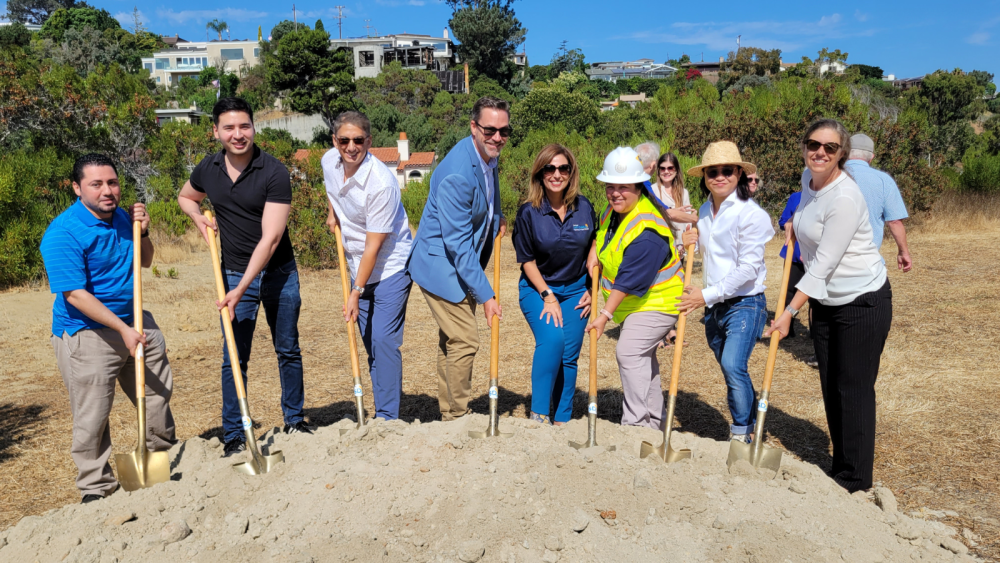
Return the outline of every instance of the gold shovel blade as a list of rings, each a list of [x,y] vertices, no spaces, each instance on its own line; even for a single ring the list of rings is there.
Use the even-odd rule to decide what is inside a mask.
[[[339,432],[340,436],[344,436],[346,434],[353,432],[362,428],[362,424],[357,424],[356,426],[349,428],[343,428],[339,429]]]
[[[775,473],[780,469],[780,464],[783,452],[779,449],[770,448],[763,446],[760,448],[759,457],[754,460],[754,444],[749,444],[737,441],[731,441],[729,453],[727,460],[727,466],[731,472],[734,464],[740,460],[744,460],[756,469],[761,468],[765,468]]]
[[[115,462],[118,473],[118,480],[122,488],[129,492],[159,484],[170,480],[170,464],[167,452],[153,452],[136,450],[125,454],[115,454]]]
[[[592,443],[586,443],[588,442],[581,443],[569,441],[569,446],[577,450],[600,446],[596,442]],[[605,450],[609,452],[616,451],[616,447],[614,444],[609,446],[604,446]]]
[[[479,439],[483,439],[489,437],[498,437],[509,438],[513,436],[513,433],[509,433],[501,432],[497,430],[490,432],[490,429],[485,431],[469,431],[470,438]]]
[[[643,441],[640,447],[640,458],[644,459],[654,454],[665,462],[670,463],[691,458],[692,454],[691,449],[674,450],[665,442],[659,446],[655,446],[651,443]]]
[[[233,469],[238,473],[255,476],[268,473],[278,464],[284,462],[284,457],[282,451],[275,451],[269,455],[258,454],[253,456],[250,461],[234,464]]]

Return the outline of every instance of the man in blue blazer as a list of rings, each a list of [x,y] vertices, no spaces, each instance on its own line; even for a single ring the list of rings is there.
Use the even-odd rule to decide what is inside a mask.
[[[484,270],[493,250],[494,236],[506,232],[506,221],[502,214],[496,161],[510,134],[508,102],[492,97],[483,97],[474,104],[470,125],[471,136],[462,140],[445,156],[432,175],[429,194],[408,261],[408,267],[412,280],[420,286],[431,312],[439,326],[439,345],[437,369],[439,384],[439,402],[442,420],[449,421],[467,414],[474,358],[479,346],[475,312],[477,304],[482,304],[487,321],[495,314],[502,319],[501,309]]]

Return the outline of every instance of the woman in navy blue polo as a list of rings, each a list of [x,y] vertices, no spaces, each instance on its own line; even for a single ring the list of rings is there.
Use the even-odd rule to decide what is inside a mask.
[[[596,215],[593,206],[579,191],[579,174],[574,155],[562,145],[551,144],[541,150],[532,165],[528,199],[518,210],[513,237],[517,260],[521,264],[520,307],[534,335],[536,344],[532,368],[532,401],[530,419],[560,425],[570,420],[577,375],[577,364],[592,299],[588,291],[588,256],[595,241]]]

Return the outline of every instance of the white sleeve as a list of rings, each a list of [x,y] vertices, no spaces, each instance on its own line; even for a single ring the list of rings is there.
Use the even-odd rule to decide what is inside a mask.
[[[758,214],[756,209],[750,208],[751,212],[743,214],[739,219],[739,232],[737,242],[737,265],[721,281],[702,291],[707,306],[712,306],[730,297],[734,296],[737,290],[748,282],[756,280],[761,269],[765,267],[764,254],[766,243],[772,239],[774,235],[769,216],[761,210]]]
[[[828,297],[828,286],[848,249],[857,231],[860,220],[860,214],[856,202],[846,195],[841,195],[830,201],[824,215],[822,235],[817,247],[815,259],[807,268],[803,277],[795,287],[813,299],[824,299]]]
[[[401,193],[395,178],[391,178],[392,185],[386,185],[372,191],[366,198],[366,231],[376,233],[394,233],[394,224],[396,220],[396,216],[400,209]],[[388,183],[389,179],[377,178],[379,182]]]

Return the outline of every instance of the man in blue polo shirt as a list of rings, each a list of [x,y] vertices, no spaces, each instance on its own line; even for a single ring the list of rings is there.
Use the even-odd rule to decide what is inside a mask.
[[[84,503],[102,499],[119,487],[108,462],[112,450],[108,419],[114,399],[116,380],[135,405],[135,349],[140,342],[144,346],[146,369],[147,441],[150,451],[165,451],[176,443],[174,420],[169,405],[172,388],[172,375],[162,334],[150,313],[144,312],[142,335],[133,329],[133,221],[139,221],[142,227],[141,250],[142,265],[149,268],[155,250],[148,236],[149,217],[142,203],[133,204],[128,212],[118,207],[121,195],[116,168],[105,155],[87,154],[76,160],[72,174],[72,185],[79,199],[51,223],[42,239],[41,250],[51,290],[55,295],[51,340],[63,380],[69,393],[73,423],[72,457],[78,468],[77,485]]]

